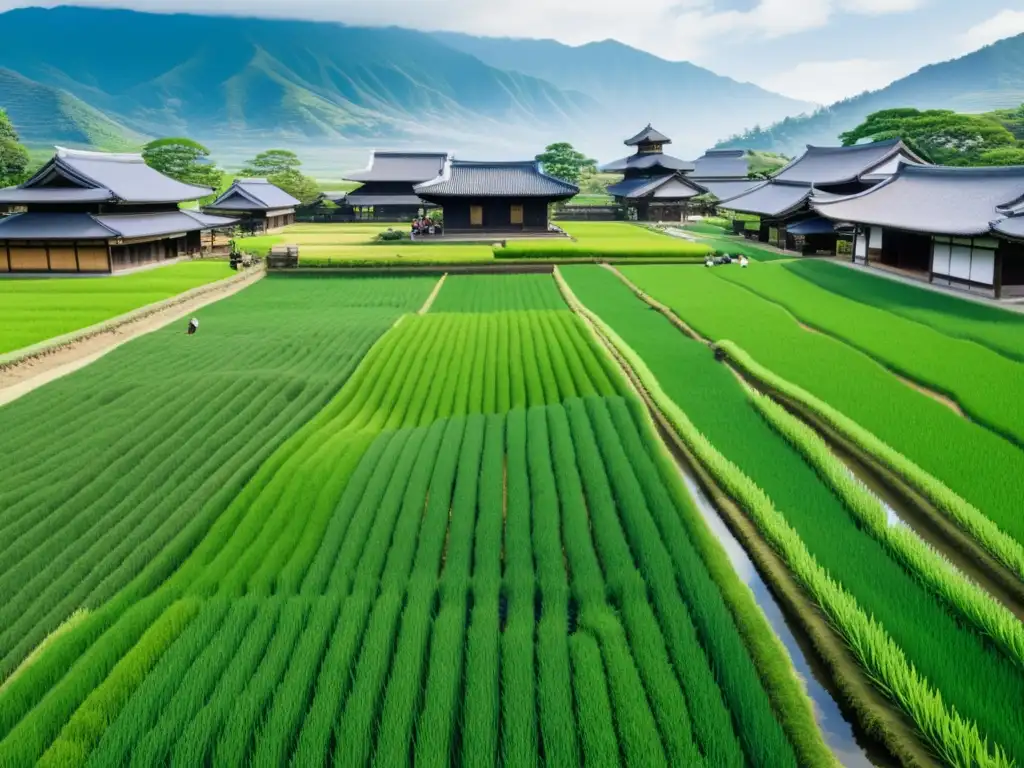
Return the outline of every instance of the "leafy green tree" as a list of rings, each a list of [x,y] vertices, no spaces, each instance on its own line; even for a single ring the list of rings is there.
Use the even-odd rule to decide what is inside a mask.
[[[536,156],[536,160],[540,162],[544,173],[575,185],[579,185],[584,172],[596,172],[597,161],[589,158],[579,152],[568,142],[559,142],[547,146],[544,152]]]
[[[269,182],[279,187],[286,192],[299,200],[305,205],[316,200],[320,193],[319,188],[315,180],[295,170],[287,170],[277,173],[271,174],[266,177]]]
[[[267,178],[288,172],[298,172],[302,162],[295,153],[285,149],[272,149],[260,153],[247,164],[240,173],[241,176]]]
[[[998,121],[987,115],[960,114],[949,110],[920,110],[904,108],[879,111],[870,115],[861,125],[840,135],[840,139],[846,147],[865,139],[873,141],[900,138],[916,151],[935,163],[949,165],[983,165],[982,156],[994,150],[1017,147],[1017,141],[1012,133]]]
[[[1024,144],[1017,147],[1005,147],[984,152],[980,157],[980,164],[997,166],[1004,165],[1019,165],[1024,166]]]
[[[190,139],[179,137],[154,140],[145,146],[142,154],[147,165],[168,176],[184,183],[217,189],[221,183],[223,172],[208,160],[210,153],[206,147]]]
[[[25,147],[21,144],[16,130],[4,110],[0,108],[0,188],[17,184],[25,180],[29,162],[29,154]]]

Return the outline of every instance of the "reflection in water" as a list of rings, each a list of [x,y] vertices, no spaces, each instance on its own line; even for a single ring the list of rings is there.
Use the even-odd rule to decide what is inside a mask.
[[[887,763],[884,757],[874,763],[858,742],[852,726],[845,718],[836,701],[815,675],[805,654],[787,623],[781,609],[744,549],[719,516],[715,508],[692,476],[680,465],[680,473],[698,509],[726,552],[734,569],[751,590],[769,623],[788,651],[795,669],[813,704],[815,718],[831,751],[844,766],[856,767]]]

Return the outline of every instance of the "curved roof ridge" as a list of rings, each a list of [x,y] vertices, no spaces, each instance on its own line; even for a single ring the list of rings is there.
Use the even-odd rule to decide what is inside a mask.
[[[78,159],[94,161],[116,162],[127,163],[146,163],[141,153],[116,153],[97,151],[72,149],[59,146],[55,146],[56,157],[62,159]]]

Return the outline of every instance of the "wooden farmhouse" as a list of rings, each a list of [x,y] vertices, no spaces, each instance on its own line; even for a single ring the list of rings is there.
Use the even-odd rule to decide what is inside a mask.
[[[230,187],[211,204],[202,208],[205,213],[238,219],[240,227],[248,233],[257,234],[273,232],[295,222],[295,209],[301,205],[300,201],[266,179],[256,178],[237,178]]]
[[[884,181],[894,174],[901,163],[920,164],[924,162],[898,139],[848,147],[808,147],[805,153],[783,168],[769,180],[759,183],[748,191],[735,197],[720,199],[719,207],[733,211],[757,215],[761,221],[760,240],[782,249],[798,251],[805,254],[836,253],[838,237],[832,222],[818,215],[811,207],[812,193],[817,200],[860,193]]]
[[[1024,296],[1024,166],[992,167],[943,167],[903,163],[889,179],[863,193],[845,197],[813,198],[814,211],[831,222],[852,224],[856,229],[852,258],[853,262],[895,269],[939,284],[961,288],[995,298]]]
[[[337,204],[353,209],[356,218],[361,219],[392,221],[409,221],[423,214],[424,210],[433,207],[432,203],[421,198],[414,190],[415,185],[435,179],[442,173],[449,158],[448,153],[436,152],[391,152],[373,151],[368,165],[365,170],[349,173],[344,180],[361,182],[361,186],[348,193]]]
[[[686,174],[694,170],[695,164],[663,153],[664,146],[671,143],[671,139],[649,126],[623,143],[636,149],[634,154],[600,167],[603,173],[623,173],[623,180],[606,188],[608,194],[627,209],[627,218],[643,221],[681,221],[685,219],[690,200],[706,192],[704,188],[687,178]]]
[[[0,272],[81,272],[106,273],[200,253],[201,231],[232,224],[234,220],[178,208],[181,202],[195,200],[211,193],[211,189],[185,184],[165,176],[145,164],[141,155],[92,152],[58,148],[54,158],[23,185],[0,190],[0,204],[25,209],[0,220]]]
[[[444,229],[447,234],[478,231],[499,232],[545,232],[549,231],[548,206],[552,203],[568,199],[579,193],[578,187],[540,172],[537,161],[489,162],[451,160],[447,161],[439,177],[415,186],[416,195],[443,208]]]

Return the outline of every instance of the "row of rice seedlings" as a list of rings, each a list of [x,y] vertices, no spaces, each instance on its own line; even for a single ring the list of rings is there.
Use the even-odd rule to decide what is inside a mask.
[[[695,428],[686,416],[664,393],[644,362],[610,327],[595,319],[603,331],[629,362],[682,439],[730,495],[738,500],[844,638],[868,674],[917,726],[928,744],[945,760],[954,765],[1010,765],[1002,746],[991,744],[981,735],[975,722],[965,719],[945,702],[942,695],[916,670],[900,647],[880,624],[864,612],[856,600],[828,575],[765,494],[721,454]]]
[[[531,488],[531,510],[534,557],[536,564],[541,610],[537,631],[538,696],[543,753],[547,761],[559,765],[577,764],[580,758],[573,707],[572,685],[568,641],[569,590],[560,526],[559,499],[551,458],[546,408],[530,408],[527,414],[529,475]]]
[[[628,267],[624,273],[636,284],[672,308],[683,320],[712,340],[731,339],[770,370],[810,392],[854,420],[978,507],[1007,533],[1024,544],[1024,518],[1019,513],[1019,499],[1024,488],[1024,452],[983,427],[962,418],[948,408],[906,386],[875,361],[842,342],[821,334],[807,333],[786,310],[708,273],[692,270],[683,275],[659,267]],[[944,436],[944,440],[934,440],[936,433]]]
[[[741,765],[743,756],[720,691],[710,669],[686,606],[680,599],[674,583],[664,577],[672,568],[656,570],[647,561],[655,541],[639,541],[632,527],[634,515],[641,511],[632,509],[641,499],[624,497],[624,484],[630,481],[628,463],[602,455],[609,447],[598,442],[616,438],[605,430],[596,433],[599,422],[592,422],[583,401],[573,401],[566,406],[572,427],[591,517],[595,520],[594,535],[602,561],[610,574],[614,562],[622,574],[621,586],[611,583],[625,609],[627,605],[650,624],[647,612],[661,628],[669,658],[689,704],[688,711],[694,738],[711,765]],[[631,511],[619,520],[616,502]],[[650,590],[653,606],[646,602],[646,590]],[[630,546],[639,547],[635,555]]]
[[[829,292],[780,267],[754,270],[717,270],[715,276],[738,284],[762,297],[787,309],[803,322],[839,338],[896,371],[936,391],[949,395],[976,421],[985,425],[1019,445],[1024,445],[1024,405],[1016,393],[1024,379],[1024,366],[974,342],[950,337],[928,326]]]
[[[883,277],[846,269],[841,266],[818,260],[788,260],[785,268],[828,291],[932,327],[950,337],[969,339],[1018,361],[1024,361],[1024,317],[1011,311],[929,290]]]
[[[506,422],[506,503],[503,591],[506,601],[506,618],[501,640],[501,689],[502,757],[505,764],[530,766],[537,765],[539,740],[536,706],[536,683],[534,647],[535,615],[534,595],[535,575],[531,541],[530,492],[527,453],[527,428],[525,411],[517,408],[508,414]]]
[[[431,308],[431,312],[459,312],[482,313],[516,311],[535,309],[555,310],[567,308],[549,274],[496,275],[449,275]]]
[[[498,764],[500,729],[500,598],[502,563],[504,515],[504,415],[491,414],[487,419],[481,463],[477,521],[474,539],[473,570],[473,601],[469,626],[467,630],[464,715],[462,725],[462,762],[471,768],[492,768]]]
[[[620,542],[620,537],[603,534],[604,547],[595,548],[590,527],[601,528],[610,522],[605,516],[608,508],[600,503],[588,509],[598,499],[601,489],[593,479],[604,468],[592,462],[593,454],[583,455],[574,448],[574,436],[564,407],[549,407],[547,412],[551,441],[551,452],[563,518],[564,542],[569,569],[572,574],[572,593],[579,608],[581,631],[596,632],[603,645],[622,643],[625,638],[606,604],[604,576],[608,577],[619,596],[618,603],[628,630],[632,657],[640,668],[650,701],[647,714],[640,711],[642,701],[633,694],[634,703],[621,702],[617,696],[632,690],[636,669],[622,669],[617,673],[625,688],[613,687],[614,703],[622,708],[630,722],[647,723],[649,717],[660,726],[658,754],[667,753],[672,764],[700,765],[702,761],[695,744],[685,698],[668,657],[664,639],[646,599],[643,586]],[[622,665],[625,658],[617,645],[615,649],[606,648],[610,664]],[[588,473],[592,480],[585,482],[581,477]],[[664,739],[664,752],[660,743]]]

